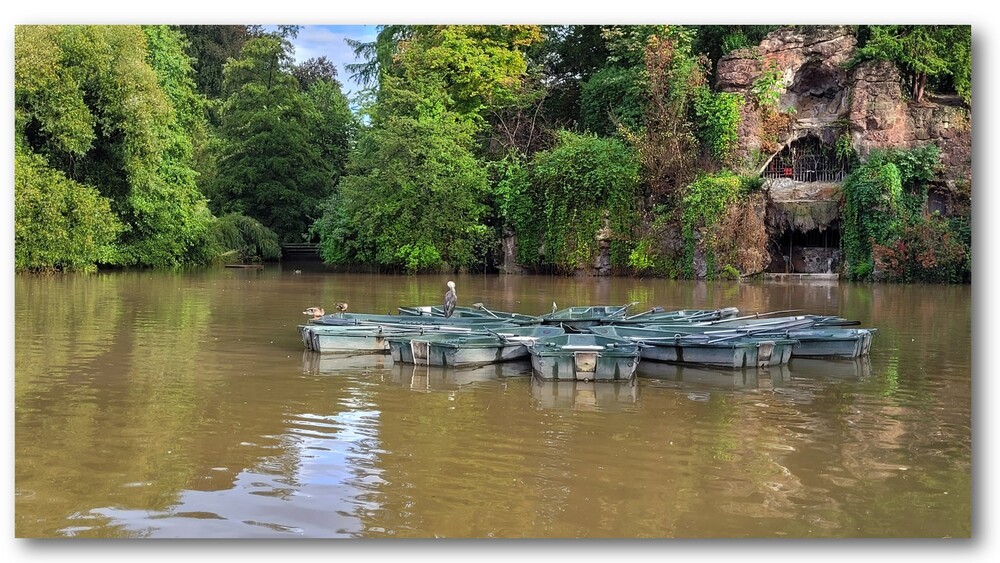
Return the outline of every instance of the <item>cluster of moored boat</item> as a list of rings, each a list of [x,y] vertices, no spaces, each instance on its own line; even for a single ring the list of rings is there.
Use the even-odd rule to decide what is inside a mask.
[[[665,310],[659,306],[630,315],[630,309],[636,305],[572,307],[537,316],[491,310],[478,303],[471,307],[458,307],[449,318],[436,306],[398,307],[399,314],[385,315],[344,312],[319,316],[297,327],[307,349],[317,352],[363,352],[390,353],[394,362],[453,367],[472,367],[530,357],[533,373],[542,380],[622,380],[632,378],[640,361],[662,362],[734,368],[760,368],[788,363],[792,357],[843,359],[868,355],[876,328],[854,328],[861,322],[840,317],[807,314],[791,315],[796,310],[742,315],[735,306],[712,310]]]

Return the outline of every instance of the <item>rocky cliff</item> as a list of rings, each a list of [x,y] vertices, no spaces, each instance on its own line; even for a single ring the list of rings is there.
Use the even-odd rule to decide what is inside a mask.
[[[856,40],[850,26],[796,26],[777,30],[765,38],[756,49],[737,51],[721,58],[717,66],[716,86],[718,90],[742,93],[750,102],[744,107],[740,138],[740,157],[744,163],[761,171],[771,158],[794,141],[810,135],[832,145],[843,135],[849,135],[851,145],[863,159],[875,148],[910,148],[934,142],[941,148],[944,167],[941,188],[956,197],[971,187],[971,110],[956,98],[928,95],[922,103],[913,103],[903,92],[900,74],[895,65],[884,61],[871,61],[849,68],[847,64],[855,54]],[[777,112],[772,112],[758,101],[760,88],[772,87],[778,96]],[[768,73],[773,73],[779,80],[768,82]]]

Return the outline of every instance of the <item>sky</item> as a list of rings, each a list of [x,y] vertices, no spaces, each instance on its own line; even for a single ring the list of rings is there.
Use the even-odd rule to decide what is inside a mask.
[[[378,28],[374,25],[305,25],[299,31],[298,36],[292,41],[295,48],[294,58],[297,63],[313,58],[324,56],[337,66],[338,78],[342,85],[342,89],[349,98],[361,88],[351,77],[351,73],[346,70],[345,65],[361,61],[355,58],[353,51],[345,42],[345,38],[354,39],[364,42],[374,41]]]

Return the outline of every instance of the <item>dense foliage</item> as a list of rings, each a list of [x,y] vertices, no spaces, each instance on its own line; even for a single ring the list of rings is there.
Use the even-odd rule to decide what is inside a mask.
[[[191,83],[183,78],[190,68],[182,49],[181,37],[166,30],[151,32],[151,42],[138,26],[21,26],[16,29],[15,84],[15,136],[24,153],[44,156],[44,164],[77,184],[93,188],[108,201],[115,216],[124,226],[110,250],[100,254],[100,263],[127,266],[174,266],[198,260],[211,216],[195,183],[195,176],[190,164],[192,131],[199,126]],[[25,228],[24,233],[39,233],[46,227],[41,225]],[[45,266],[79,262],[68,257]],[[38,268],[44,265],[21,263],[20,268]],[[24,212],[21,217],[38,217],[36,213]],[[36,244],[30,238],[21,244]]]
[[[531,163],[530,186],[522,186],[520,196],[535,209],[532,213],[519,213],[513,230],[535,235],[542,251],[532,260],[524,253],[525,264],[547,266],[559,272],[572,272],[580,268],[586,268],[596,255],[600,240],[610,241],[611,266],[624,267],[627,263],[637,217],[634,205],[638,195],[639,177],[639,162],[634,150],[620,140],[588,134],[582,135],[564,131],[559,134],[558,144],[552,149],[537,153]],[[532,247],[530,234],[523,242]]]
[[[581,270],[681,277],[732,277],[761,271],[768,262],[763,193],[754,167],[783,146],[794,109],[778,107],[788,81],[773,60],[762,64],[743,94],[714,87],[718,59],[737,50],[749,54],[776,26],[708,25],[394,25],[381,26],[373,42],[347,41],[359,59],[346,70],[365,90],[349,104],[334,63],[322,56],[295,63],[296,26],[181,25],[177,26],[17,26],[15,33],[15,262],[18,271],[93,270],[99,267],[175,267],[224,261],[279,260],[282,243],[316,242],[328,264],[362,264],[400,272],[493,270],[506,260],[531,271],[570,274]],[[844,186],[842,247],[846,274],[856,280],[962,282],[970,278],[971,232],[968,209],[955,207],[948,216],[927,215],[928,189],[941,183],[937,146],[929,145],[906,151],[874,151],[858,164]],[[897,64],[916,103],[928,92],[952,94],[971,105],[971,28],[967,26],[870,25],[852,27],[859,44],[852,64],[877,58]],[[836,151],[858,162],[846,125]],[[760,146],[741,146],[749,131]]]
[[[241,213],[254,218],[273,231],[285,242],[302,242],[308,239],[311,225],[318,216],[319,203],[331,193],[342,172],[346,158],[347,138],[352,119],[346,100],[332,79],[319,79],[304,93],[292,73],[291,44],[286,40],[273,35],[251,39],[245,44],[240,58],[227,64],[225,71],[225,90],[228,94],[222,107],[220,129],[221,148],[215,180],[207,189],[216,213]]]
[[[940,165],[938,148],[933,144],[909,150],[874,151],[865,163],[851,174],[845,183],[844,228],[842,243],[849,277],[856,279],[875,279],[887,281],[961,282],[971,278],[971,233],[967,219],[960,217],[949,218],[923,212],[929,186]]]
[[[950,85],[967,103],[971,103],[972,67],[972,45],[971,26],[935,25],[874,25],[862,30],[863,45],[858,49],[853,62],[872,59],[893,61],[903,72],[915,101],[920,102],[930,81]]]
[[[93,188],[71,180],[61,172],[50,167],[42,156],[17,149],[15,153],[15,261],[17,268],[35,271],[64,270],[92,271],[97,263],[109,263],[113,254],[113,243],[122,227],[111,210],[110,201]]]
[[[730,171],[725,171],[715,174],[703,174],[685,188],[682,203],[681,223],[684,246],[683,266],[686,277],[695,277],[696,254],[703,256],[705,264],[704,277],[713,278],[725,272],[750,273],[763,264],[758,261],[740,259],[740,249],[742,245],[752,242],[751,248],[758,247],[763,227],[760,221],[754,221],[748,214],[739,212],[754,208],[748,197],[760,185],[758,179],[743,177]],[[739,235],[743,231],[751,232],[756,235],[752,241]],[[720,251],[724,256],[719,260]]]
[[[436,118],[390,117],[379,127],[363,135],[352,158],[348,175],[340,182],[337,194],[327,201],[324,215],[315,227],[320,236],[322,257],[332,263],[362,262],[413,272],[437,269],[446,264],[453,267],[470,266],[479,262],[488,239],[486,235],[484,198],[487,187],[485,170],[469,150],[471,128],[453,114],[446,113]]]
[[[347,175],[324,206],[324,216],[313,226],[321,241],[321,253],[329,263],[362,262],[409,272],[480,267],[497,242],[487,223],[487,165],[476,155],[476,135],[486,129],[488,109],[517,103],[527,65],[524,49],[541,38],[536,26],[416,26],[405,31],[395,28],[384,29],[372,52],[389,49],[396,55],[378,62],[379,93],[370,117],[371,125],[359,137]],[[407,38],[390,48],[385,42],[398,36]]]
[[[580,117],[582,127],[591,132],[602,135],[614,135],[621,126],[633,130],[640,128],[646,110],[648,91],[645,81],[644,69],[640,67],[627,68],[613,67],[605,67],[596,72],[585,82],[581,84],[580,105]]]

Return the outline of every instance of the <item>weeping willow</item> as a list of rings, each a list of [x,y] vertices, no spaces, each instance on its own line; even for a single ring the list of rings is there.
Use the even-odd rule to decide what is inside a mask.
[[[231,213],[221,217],[215,222],[212,233],[215,244],[219,250],[219,255],[225,258],[232,258],[237,257],[242,261],[258,259],[265,260],[278,260],[281,256],[281,247],[276,234],[256,220],[241,214]]]

